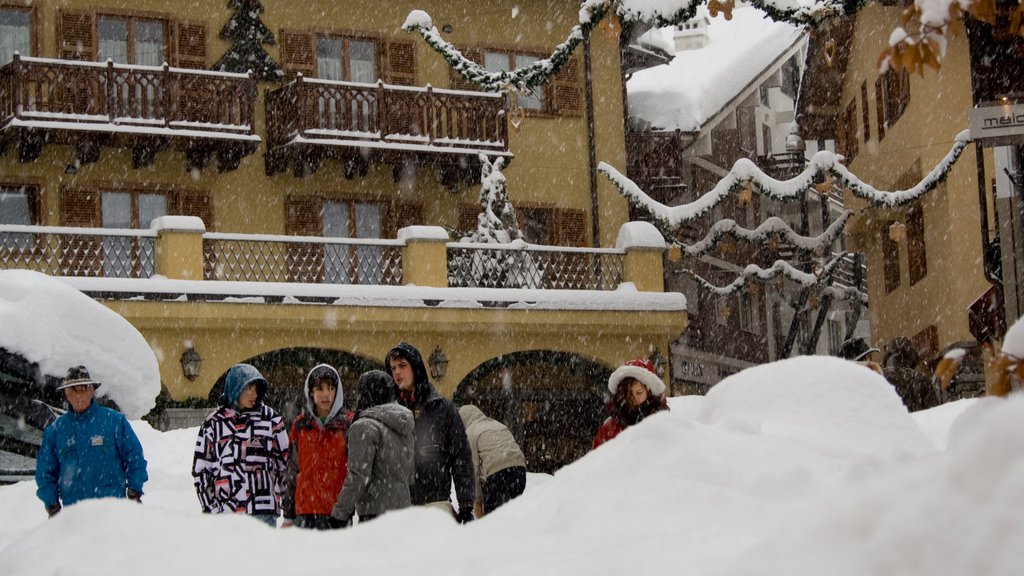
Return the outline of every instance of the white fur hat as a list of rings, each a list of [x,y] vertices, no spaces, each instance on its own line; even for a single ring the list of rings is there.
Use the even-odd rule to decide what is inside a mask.
[[[609,378],[608,385],[609,390],[614,396],[620,384],[625,378],[633,378],[645,385],[651,393],[656,396],[660,396],[664,394],[665,390],[665,383],[656,375],[653,364],[645,358],[637,358],[627,362],[615,370]]]

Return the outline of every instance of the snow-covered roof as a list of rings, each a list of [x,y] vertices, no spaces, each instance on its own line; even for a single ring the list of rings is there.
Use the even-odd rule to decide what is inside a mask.
[[[69,367],[85,364],[93,379],[102,383],[96,396],[112,398],[129,418],[139,418],[150,411],[160,390],[160,377],[156,356],[140,333],[124,318],[62,281],[40,273],[26,270],[0,270],[0,346],[38,365],[46,376],[63,377]]]
[[[637,72],[627,83],[630,115],[648,121],[655,129],[697,131],[711,118],[799,40],[803,32],[795,26],[770,20],[758,9],[748,6],[738,6],[732,11],[732,21],[726,21],[722,13],[712,19],[708,28],[709,42],[704,48],[676,52],[673,60],[668,64]],[[676,28],[669,27],[661,30],[664,35],[671,35]],[[698,9],[698,17],[707,16],[706,6]]]

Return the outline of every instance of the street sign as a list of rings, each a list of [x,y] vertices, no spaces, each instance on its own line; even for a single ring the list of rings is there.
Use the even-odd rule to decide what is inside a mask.
[[[1018,144],[1024,144],[1024,103],[1014,103],[1007,101],[986,103],[972,109],[969,115],[969,121],[970,135],[973,140],[987,146],[998,146]]]

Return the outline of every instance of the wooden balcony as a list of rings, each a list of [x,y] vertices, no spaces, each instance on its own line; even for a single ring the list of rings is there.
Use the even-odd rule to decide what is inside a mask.
[[[47,142],[75,146],[75,163],[80,165],[96,161],[104,147],[131,148],[134,167],[142,167],[152,163],[157,152],[170,148],[185,152],[189,169],[205,167],[211,158],[216,157],[220,172],[236,169],[241,158],[255,152],[260,140],[253,125],[257,82],[248,75],[162,67],[140,66],[21,57],[16,54],[12,62],[0,68],[0,154],[15,145],[22,162],[34,162]]]
[[[461,178],[479,179],[479,153],[511,158],[508,145],[507,100],[505,94],[482,93],[390,85],[380,82],[373,84],[306,79],[299,75],[296,80],[266,96],[267,149],[266,172],[272,175],[290,168],[300,177],[314,173],[325,158],[345,161],[345,176],[351,178],[364,175],[370,161],[386,162],[394,164],[396,180],[407,163],[437,165],[443,181],[456,185]]]

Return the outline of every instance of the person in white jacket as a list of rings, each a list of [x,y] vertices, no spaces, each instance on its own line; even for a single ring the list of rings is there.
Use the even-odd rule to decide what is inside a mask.
[[[475,405],[467,404],[459,408],[459,414],[464,423],[472,454],[475,472],[476,492],[476,504],[481,507],[482,514],[489,513],[523,493],[526,485],[526,473],[525,458],[513,435],[505,425],[487,416]]]

